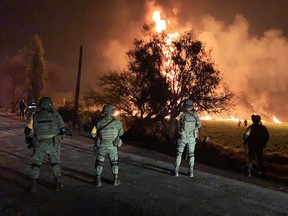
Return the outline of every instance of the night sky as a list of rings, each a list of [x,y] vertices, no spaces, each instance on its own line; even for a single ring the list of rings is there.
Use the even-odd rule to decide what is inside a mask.
[[[151,1],[137,0],[80,0],[0,0],[0,65],[6,57],[14,54],[27,45],[34,34],[38,33],[43,41],[47,60],[57,66],[63,75],[61,84],[54,88],[62,92],[54,95],[60,102],[62,97],[72,98],[75,86],[78,60],[79,45],[84,45],[81,93],[95,85],[98,76],[112,69],[122,69],[125,65],[125,53],[131,45],[134,38],[139,36],[141,27],[144,23],[152,22],[151,16],[154,9],[160,9],[162,18],[171,21],[170,31],[176,31],[193,29],[212,51],[213,58],[223,73],[224,79],[238,95],[240,107],[233,112],[241,118],[247,118],[246,113],[257,112],[267,117],[274,114],[279,118],[288,120],[286,116],[288,107],[288,79],[287,66],[288,46],[287,42],[288,30],[288,1],[284,0],[172,0]]]

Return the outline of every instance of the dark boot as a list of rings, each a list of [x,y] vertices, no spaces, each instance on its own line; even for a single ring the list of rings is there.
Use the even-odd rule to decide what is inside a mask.
[[[174,171],[174,176],[177,177],[179,176],[179,166],[175,166]]]
[[[96,179],[95,183],[96,187],[101,187],[102,186],[101,177],[100,175],[96,175]]]
[[[118,177],[118,174],[115,174],[114,177],[114,181],[113,186],[117,186],[121,184],[121,183]]]
[[[60,179],[59,178],[55,178],[56,187],[56,191],[60,191],[63,187],[63,185]]]
[[[31,182],[30,191],[31,193],[35,193],[36,191],[36,179],[32,179]]]

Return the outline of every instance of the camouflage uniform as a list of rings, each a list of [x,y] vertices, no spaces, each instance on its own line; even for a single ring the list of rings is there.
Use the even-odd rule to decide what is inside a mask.
[[[92,137],[96,139],[95,143],[97,150],[97,155],[95,164],[96,178],[96,186],[102,186],[101,180],[101,176],[103,169],[103,165],[106,155],[108,154],[110,160],[112,171],[113,176],[114,174],[114,187],[120,184],[118,177],[118,155],[117,146],[115,143],[116,139],[123,135],[123,129],[122,124],[120,121],[113,118],[112,115],[114,111],[114,107],[110,105],[105,105],[103,109],[103,113],[105,114],[105,117],[97,122],[93,129],[91,133]]]
[[[37,107],[35,102],[33,101],[35,100],[32,100],[28,102],[27,107],[27,122],[28,122],[33,113],[36,111]]]
[[[198,130],[201,126],[201,122],[198,116],[197,112],[192,111],[192,108],[193,104],[191,100],[187,100],[184,105],[185,109],[185,110],[180,117],[180,137],[177,141],[177,153],[175,165],[175,176],[178,176],[179,167],[181,163],[182,155],[185,148],[187,145],[188,150],[189,164],[189,168],[188,175],[193,178],[194,156],[194,151],[196,143],[196,139],[198,136]]]
[[[33,149],[34,151],[32,158],[32,167],[30,177],[33,181],[34,186],[35,188],[35,180],[40,176],[40,170],[44,157],[48,154],[51,165],[53,171],[53,175],[57,184],[57,190],[59,181],[61,176],[60,159],[60,150],[61,136],[65,136],[65,125],[62,118],[59,113],[55,112],[52,107],[52,102],[50,98],[44,97],[44,103],[43,101],[43,97],[40,101],[40,110],[33,113],[25,129],[26,138],[32,136]],[[45,104],[50,99],[51,103]],[[33,135],[31,134],[32,130],[34,131]]]

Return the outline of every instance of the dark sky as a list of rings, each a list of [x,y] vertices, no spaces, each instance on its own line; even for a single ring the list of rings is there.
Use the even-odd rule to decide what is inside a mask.
[[[82,85],[81,89],[82,93],[90,86],[94,86],[98,75],[104,73],[110,69],[121,69],[125,64],[125,52],[132,43],[133,39],[139,35],[141,26],[151,20],[151,11],[159,7],[164,19],[174,20],[178,27],[191,26],[201,35],[210,38],[211,46],[215,45],[215,59],[219,58],[219,63],[225,70],[229,69],[229,60],[222,60],[228,57],[216,54],[222,50],[217,49],[217,45],[224,47],[221,41],[214,32],[222,33],[229,43],[236,44],[235,36],[240,32],[250,44],[255,44],[255,40],[260,46],[267,38],[266,32],[272,29],[280,30],[280,33],[271,33],[273,38],[280,38],[285,48],[280,52],[286,54],[287,48],[288,24],[288,1],[284,0],[172,0],[147,1],[143,0],[32,0],[0,0],[0,64],[5,57],[15,53],[27,45],[34,34],[38,33],[43,41],[47,60],[56,65],[65,76],[66,82],[61,82],[61,90],[63,95],[73,95],[76,78],[78,55],[80,44],[84,46]],[[240,76],[242,72],[247,79],[242,82],[247,83],[251,80],[256,79],[239,70],[235,72]],[[235,80],[228,80],[232,77],[227,75],[228,82],[235,86],[235,91],[240,90]],[[253,111],[257,108],[250,101],[243,101],[243,105],[248,103]],[[282,112],[266,105],[266,110],[277,113]],[[275,64],[279,65],[277,56],[270,56]],[[264,96],[277,93],[278,89],[273,89]],[[263,85],[259,85],[255,91],[260,92]],[[279,94],[288,89],[285,84]],[[278,74],[283,74],[284,65]],[[242,92],[243,98],[248,92]],[[287,103],[281,105],[288,108]],[[261,50],[267,49],[266,44]],[[248,64],[254,64],[257,59]],[[212,35],[207,32],[211,30]],[[246,60],[242,65],[247,64]],[[236,19],[238,15],[242,17]]]

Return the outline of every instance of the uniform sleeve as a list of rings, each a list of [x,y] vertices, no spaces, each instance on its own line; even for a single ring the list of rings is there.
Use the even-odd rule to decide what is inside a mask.
[[[96,138],[97,135],[97,131],[96,126],[94,126],[91,132],[91,136],[93,139]]]
[[[266,127],[264,125],[264,136],[265,142],[268,142],[269,140],[269,133]]]
[[[58,128],[66,127],[65,126],[65,124],[60,114],[58,113],[56,113],[56,116]]]
[[[124,130],[121,122],[119,120],[117,121],[118,127],[118,136],[122,136],[124,134]]]
[[[197,130],[198,129],[200,128],[202,124],[200,119],[198,115],[199,114],[195,112],[195,116],[197,121],[196,126]]]
[[[183,127],[185,120],[185,114],[183,113],[181,113],[179,122],[180,124],[180,130],[184,129],[183,128]]]
[[[33,122],[34,114],[32,114],[28,120],[28,122],[26,126],[28,128],[32,130],[33,128]]]
[[[251,131],[251,127],[249,126],[243,135],[243,144],[246,144],[248,141],[248,139],[250,135]]]

